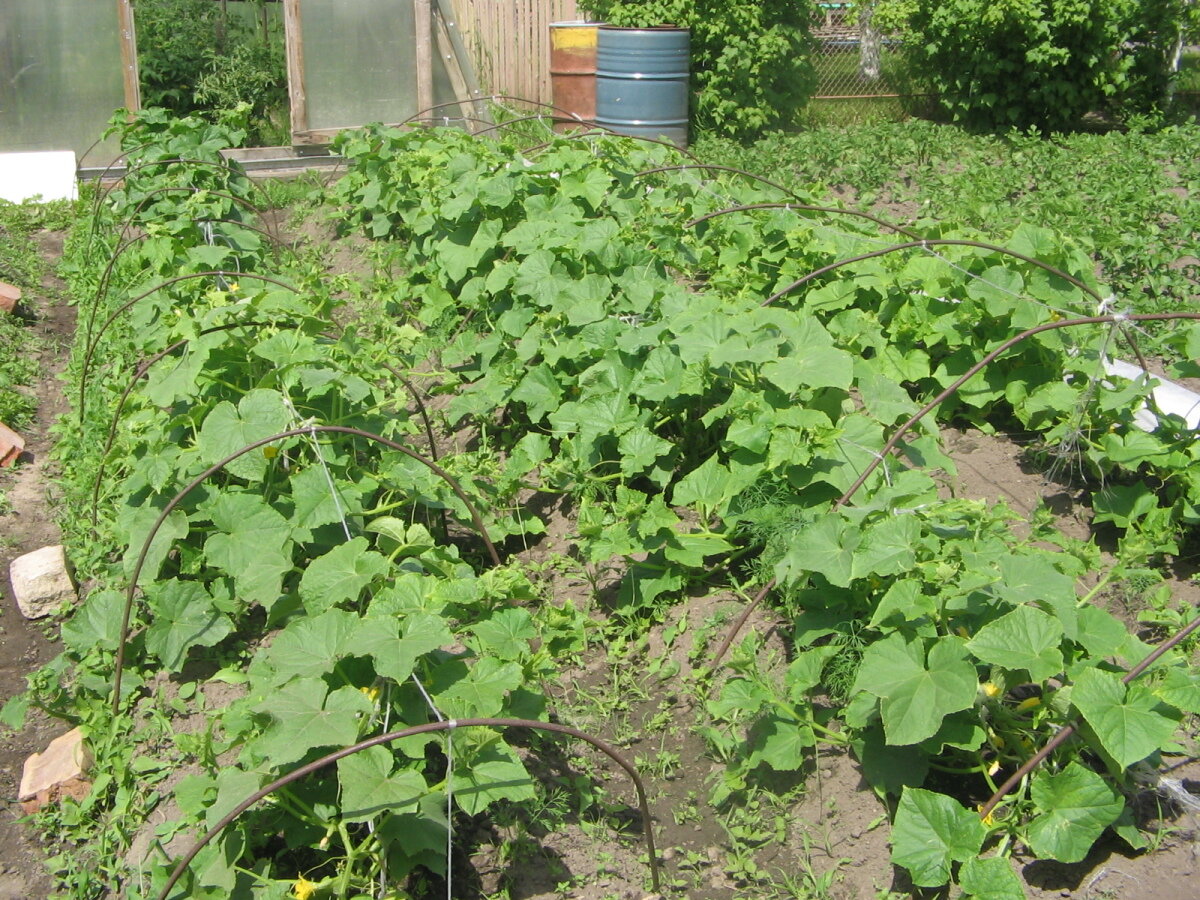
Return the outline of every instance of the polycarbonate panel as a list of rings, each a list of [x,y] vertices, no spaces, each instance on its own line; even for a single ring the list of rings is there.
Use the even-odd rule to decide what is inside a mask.
[[[412,0],[303,0],[300,6],[304,68],[304,82],[308,111],[308,128],[318,130],[358,126],[372,122],[399,123],[416,112],[415,31]]]
[[[92,147],[117,109],[125,105],[117,5],[116,0],[0,0],[0,151],[72,150],[79,156]],[[83,163],[106,165],[119,154],[119,146],[113,140],[91,149]]]

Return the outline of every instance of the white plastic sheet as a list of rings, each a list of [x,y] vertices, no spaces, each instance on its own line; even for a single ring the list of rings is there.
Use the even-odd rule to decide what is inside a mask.
[[[2,0],[0,11],[0,151],[74,151],[87,165],[108,164],[119,150],[113,142],[92,148],[116,110],[125,104],[117,3],[113,0]]]

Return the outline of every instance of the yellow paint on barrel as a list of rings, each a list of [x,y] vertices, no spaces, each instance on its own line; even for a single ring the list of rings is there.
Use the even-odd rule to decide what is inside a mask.
[[[559,50],[589,49],[594,51],[597,43],[597,25],[588,23],[571,24],[563,23],[553,23],[550,28],[552,49]]]

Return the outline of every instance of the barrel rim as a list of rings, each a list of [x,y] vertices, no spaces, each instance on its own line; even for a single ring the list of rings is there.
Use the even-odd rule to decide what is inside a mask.
[[[690,32],[690,28],[686,27],[667,24],[666,25],[639,27],[619,26],[601,23],[597,26],[600,30],[630,32],[663,32],[667,31],[686,32]]]

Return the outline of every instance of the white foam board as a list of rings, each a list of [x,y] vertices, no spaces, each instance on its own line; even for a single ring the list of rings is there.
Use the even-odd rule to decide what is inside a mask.
[[[45,152],[0,153],[0,198],[17,204],[39,196],[44,201],[77,198],[76,159],[73,151],[45,151]]]
[[[1200,428],[1200,395],[1179,385],[1154,375],[1149,375],[1152,388],[1151,393],[1157,406],[1165,413],[1178,415],[1186,421],[1188,428],[1194,431]],[[1120,360],[1104,360],[1104,366],[1107,373],[1131,380],[1147,377],[1147,373],[1140,367]],[[1153,431],[1157,426],[1158,418],[1144,404],[1135,414],[1135,424],[1144,431]]]

